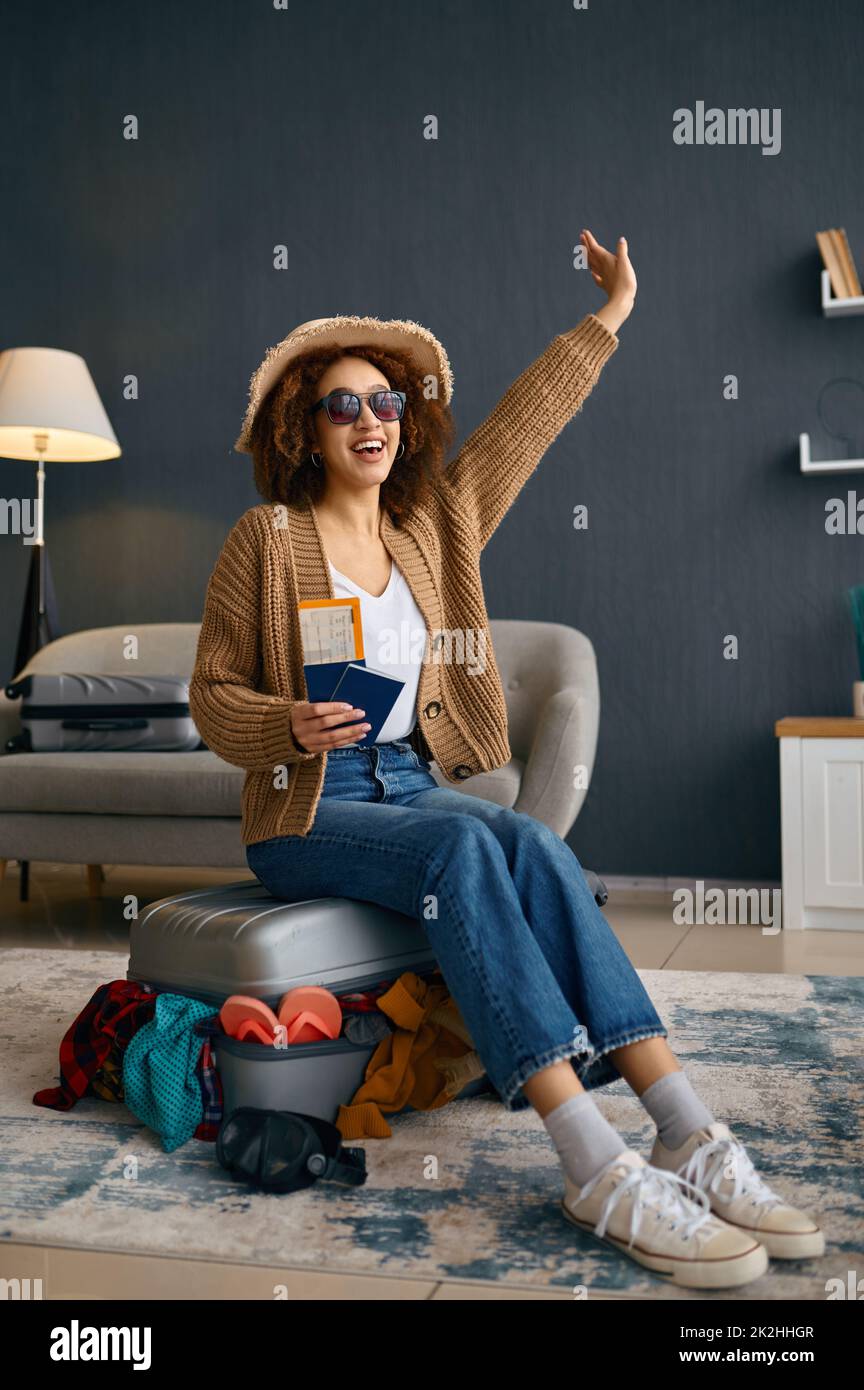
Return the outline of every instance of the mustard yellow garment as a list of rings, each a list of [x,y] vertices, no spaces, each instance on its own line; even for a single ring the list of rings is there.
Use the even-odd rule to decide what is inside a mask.
[[[439,1108],[449,1102],[467,1082],[483,1074],[483,1068],[455,1002],[450,996],[445,982],[426,981],[411,971],[403,973],[388,991],[379,997],[375,1005],[397,1025],[390,1037],[381,1041],[367,1065],[364,1082],[349,1103],[340,1107],[335,1124],[345,1140],[391,1137],[392,1132],[382,1112],[393,1113],[408,1105],[423,1111]]]
[[[110,1102],[124,1102],[123,1075],[122,1071],[124,1040],[116,1037],[101,1067],[101,1068],[91,1079],[92,1090],[101,1098]]]

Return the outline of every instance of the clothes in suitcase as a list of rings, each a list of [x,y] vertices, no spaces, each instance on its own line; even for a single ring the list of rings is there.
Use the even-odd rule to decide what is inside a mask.
[[[149,905],[131,925],[128,978],[152,989],[194,997],[219,1008],[230,995],[253,996],[275,1009],[281,997],[297,985],[321,985],[339,997],[396,979],[406,970],[428,979],[437,969],[437,961],[420,922],[366,901],[331,897],[295,903],[279,901],[255,880],[173,896]],[[223,1091],[225,1116],[242,1107],[300,1112],[334,1122],[340,1106],[347,1105],[363,1083],[367,1066],[379,1043],[358,1044],[344,1037],[277,1048],[219,1035],[212,1040]],[[457,1098],[492,1089],[486,1076],[467,1084]]]
[[[189,679],[175,676],[119,675],[33,672],[8,685],[5,692],[10,699],[22,697],[21,718],[22,732],[7,741],[6,752],[91,751],[190,751],[203,745],[189,711]]]

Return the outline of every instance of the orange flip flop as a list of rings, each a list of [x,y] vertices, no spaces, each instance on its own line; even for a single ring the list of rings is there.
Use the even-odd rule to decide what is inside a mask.
[[[327,1040],[333,1036],[328,1030],[327,1024],[322,1020],[318,1014],[304,1009],[287,1025],[278,1025],[285,1030],[284,1045],[300,1042],[309,1042]]]
[[[312,986],[300,986],[286,992],[279,1004],[277,1023],[286,1029],[286,1039],[287,1043],[317,1041],[323,1038],[332,1039],[339,1037],[342,1021],[342,1010],[336,997],[324,987]]]
[[[264,1026],[254,1019],[246,1018],[237,1027],[237,1031],[232,1035],[239,1041],[256,1041],[265,1045],[274,1046],[276,1041],[274,1030]],[[277,1022],[276,1029],[280,1028]]]
[[[279,1021],[267,1004],[260,1000],[252,997],[234,995],[227,999],[220,1010],[219,1019],[228,1036],[237,1037],[240,1026],[253,1021],[269,1034],[269,1042],[273,1041]]]

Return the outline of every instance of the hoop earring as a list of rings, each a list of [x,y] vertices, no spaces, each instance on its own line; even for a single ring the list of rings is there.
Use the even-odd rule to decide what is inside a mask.
[[[310,453],[310,458],[313,465],[317,468],[321,469],[321,462],[316,461],[314,452]]]

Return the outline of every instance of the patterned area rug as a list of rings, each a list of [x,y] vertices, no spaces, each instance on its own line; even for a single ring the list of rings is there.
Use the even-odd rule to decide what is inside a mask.
[[[56,1080],[58,1041],[98,984],[125,975],[127,957],[116,952],[12,950],[2,952],[3,1048],[0,1090],[0,1239],[85,1249],[429,1278],[474,1278],[561,1291],[575,1286],[644,1298],[693,1298],[701,1295],[675,1289],[574,1228],[560,1214],[561,1184],[556,1156],[534,1110],[508,1115],[491,1095],[456,1101],[438,1112],[393,1117],[391,1140],[366,1140],[367,1185],[353,1190],[324,1184],[287,1196],[260,1195],[235,1184],[216,1163],[214,1145],[193,1140],[170,1156],[126,1108],[89,1097],[66,1115],[32,1106],[31,1096]],[[821,1217],[829,1248],[821,1261],[772,1263],[767,1275],[742,1292],[756,1299],[824,1299],[826,1280],[864,1269],[864,1203],[861,1168],[864,1077],[864,978],[644,971],[640,975],[669,1031],[674,1050],[717,1117],[729,1123],[772,1185]],[[637,1100],[622,1081],[594,1093],[603,1112],[632,1146],[648,1157],[654,1132]],[[709,1297],[741,1298],[732,1290]]]

